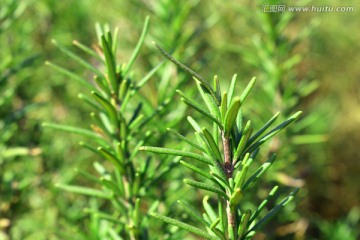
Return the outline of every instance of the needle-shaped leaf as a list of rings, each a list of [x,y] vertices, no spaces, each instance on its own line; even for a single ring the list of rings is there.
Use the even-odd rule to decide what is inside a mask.
[[[216,142],[215,144],[215,141],[208,130],[205,128],[203,128],[202,131],[203,134],[209,147],[211,150],[217,161],[222,161],[222,157],[218,146]]]
[[[233,158],[233,161],[235,164],[243,153],[243,151],[245,148],[247,144],[248,140],[250,137],[252,132],[251,121],[249,120],[245,126],[243,131],[242,136],[239,143],[237,147]]]
[[[221,104],[222,101],[221,96],[221,90],[219,80],[217,75],[215,75],[214,78],[214,90],[218,100]]]
[[[103,106],[105,110],[112,122],[115,126],[118,125],[117,113],[115,109],[111,103],[103,97],[97,93],[93,91],[91,93],[95,100]]]
[[[123,196],[123,193],[115,182],[111,180],[105,178],[101,178],[100,180],[101,184],[103,184],[107,188],[115,193],[116,195]]]
[[[103,192],[103,191],[91,188],[78,186],[69,185],[61,184],[57,184],[56,187],[60,188],[66,191],[81,194],[96,197],[98,198],[111,199],[113,195],[112,193]]]
[[[243,103],[253,87],[256,81],[256,79],[257,78],[253,77],[246,87],[242,93],[240,97],[240,101]]]
[[[237,78],[237,74],[234,74],[232,79],[231,82],[228,93],[228,98],[226,104],[229,105],[230,105],[230,104],[232,100],[234,95],[236,82]]]
[[[222,195],[225,199],[228,199],[228,197],[225,192],[221,189],[217,187],[213,186],[209,184],[196,181],[189,179],[184,179],[184,182],[187,184],[196,188],[198,188],[212,192],[218,194]]]
[[[108,78],[114,94],[118,94],[118,91],[119,83],[116,71],[116,62],[115,57],[111,49],[111,44],[104,34],[101,37],[101,43],[105,58],[106,62],[107,72]]]
[[[196,211],[198,210],[196,210],[183,201],[179,200],[177,202],[181,205],[188,214],[204,225],[204,226],[209,227],[210,227],[210,224],[202,218],[201,214]]]
[[[278,117],[280,113],[281,112],[277,112],[269,121],[265,123],[263,127],[262,127],[252,136],[251,137],[248,142],[248,144],[251,144],[252,143],[261,135],[273,124]]]
[[[185,151],[170,149],[157,147],[143,146],[138,149],[141,150],[155,153],[164,154],[177,156],[188,157],[197,160],[204,163],[211,164],[211,160],[201,155]]]
[[[202,85],[200,81],[197,80],[199,79],[194,78],[196,81],[197,86],[200,93],[205,103],[211,114],[212,115],[217,119],[221,119],[221,116],[219,108],[220,104],[220,103],[216,101],[210,91]]]
[[[211,222],[212,222],[216,221],[218,217],[215,211],[211,205],[209,203],[209,197],[207,194],[203,199],[203,201],[202,201],[205,211],[209,218]]]
[[[80,135],[87,137],[91,138],[89,139],[94,139],[104,141],[100,135],[88,130],[79,128],[77,127],[73,127],[64,125],[49,123],[43,123],[42,126],[54,129],[68,132]]]
[[[149,28],[149,22],[150,18],[148,15],[145,19],[145,20],[141,35],[137,44],[125,68],[124,73],[124,77],[126,77],[134,62],[138,55],[143,44]]]
[[[258,170],[244,183],[242,187],[242,190],[245,191],[255,183],[269,168],[272,164],[276,158],[276,154],[272,154],[268,160],[258,168]]]
[[[263,200],[256,210],[252,215],[250,221],[250,223],[254,221],[260,213],[268,203],[268,202],[272,200],[275,194],[278,189],[278,186],[275,186],[270,192],[268,196]]]
[[[265,135],[258,141],[249,147],[248,148],[248,152],[251,152],[258,148],[258,147],[271,138],[284,129],[290,124],[296,120],[300,116],[302,112],[300,111],[293,115],[285,121],[280,124]]]
[[[136,89],[140,89],[145,83],[146,85],[146,82],[150,80],[153,75],[164,65],[165,61],[160,62],[158,65],[157,65],[144,77],[136,84]]]
[[[218,101],[215,93],[207,81],[202,77],[194,71],[180,62],[174,58],[167,52],[157,44],[154,41],[153,43],[163,56],[164,56],[169,60],[172,62],[181,69],[183,70],[192,76],[196,79],[210,92],[213,97],[213,98],[217,103],[219,106],[220,104]]]
[[[196,102],[196,101],[188,97],[182,92],[179,90],[176,91],[182,96],[181,100],[188,105],[205,116],[206,117],[210,119],[211,121],[216,122],[219,127],[222,128],[220,121],[219,122],[215,116],[214,116],[202,106],[197,103]]]
[[[202,131],[201,128],[197,122],[190,116],[188,116],[187,119],[192,126],[196,132],[200,132]]]
[[[180,221],[176,220],[175,219],[160,215],[156,213],[152,212],[150,215],[158,219],[170,224],[178,227],[195,234],[202,237],[206,239],[213,240],[220,240],[220,238],[216,236],[211,235],[208,233],[198,228],[194,227],[193,226]]]
[[[195,134],[201,142],[206,150],[207,154],[208,154],[212,164],[210,165],[212,166],[211,168],[217,175],[221,180],[223,182],[227,182],[227,178],[224,171],[222,166],[216,155],[211,148],[211,147],[208,141],[204,135],[205,134],[196,132]],[[220,156],[221,158],[221,155]]]
[[[224,122],[224,133],[227,137],[230,135],[232,127],[233,127],[237,116],[240,108],[241,106],[241,102],[239,98],[234,98],[226,114]]]
[[[97,52],[96,52],[92,49],[84,45],[76,40],[73,40],[73,45],[74,45],[86,53],[95,58],[99,61],[103,63],[104,61],[98,54]]]
[[[227,99],[227,92],[224,92],[222,96],[222,99],[220,107],[221,117],[222,122],[225,122],[225,118],[227,111],[227,104],[228,106]]]
[[[211,180],[214,177],[211,174],[191,164],[181,160],[180,163],[186,167],[198,173],[206,178]]]
[[[258,222],[250,229],[247,233],[257,230],[263,226],[265,224],[272,218],[285,206],[294,199],[295,195],[298,193],[299,189],[296,189],[293,191],[277,205]]]
[[[45,64],[49,66],[60,73],[61,73],[74,80],[85,86],[90,90],[92,91],[95,90],[94,86],[90,84],[87,80],[81,77],[76,74],[75,74],[70,71],[55,64],[48,61],[46,61]]]
[[[53,39],[52,42],[57,48],[71,58],[77,62],[84,67],[88,69],[97,75],[102,76],[103,76],[102,72],[97,69],[94,67],[92,65],[81,58],[79,57],[67,48]]]
[[[102,111],[102,109],[97,102],[96,102],[92,99],[86,95],[80,93],[79,95],[78,93],[78,98],[82,100],[89,105],[95,109],[100,112]]]
[[[242,239],[242,238],[245,234],[246,233],[246,229],[248,229],[250,216],[251,216],[251,210],[249,209],[247,209],[243,215],[242,215],[240,223],[238,229],[238,238],[241,239]]]
[[[94,76],[94,79],[97,85],[107,96],[111,96],[111,90],[106,82],[106,80],[98,76]]]
[[[107,150],[101,147],[100,146],[97,150],[103,157],[113,164],[116,168],[120,170],[120,172],[124,172],[124,169],[122,163],[120,161],[122,160],[117,159],[116,156],[111,153]]]
[[[203,152],[206,152],[206,150],[202,147],[189,139],[182,135],[176,131],[172,129],[168,128],[167,130],[172,134],[181,140],[185,142],[199,150]]]
[[[233,192],[230,198],[230,206],[232,207],[236,207],[240,202],[242,198],[243,194],[240,188],[236,188]]]

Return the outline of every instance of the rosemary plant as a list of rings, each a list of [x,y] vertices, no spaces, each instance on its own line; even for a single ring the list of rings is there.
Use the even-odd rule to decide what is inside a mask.
[[[139,147],[148,142],[154,142],[154,133],[146,129],[147,124],[158,114],[162,111],[166,103],[153,107],[150,100],[140,90],[163,64],[159,64],[141,79],[137,81],[135,77],[130,71],[145,39],[150,19],[146,18],[143,30],[139,41],[127,64],[118,64],[116,56],[118,29],[113,34],[105,27],[97,26],[97,32],[100,44],[93,50],[80,43],[75,41],[74,45],[98,60],[105,67],[95,67],[75,54],[67,48],[54,41],[55,45],[68,56],[95,74],[93,84],[81,77],[51,62],[47,62],[48,65],[72,79],[78,81],[91,92],[91,96],[84,94],[79,94],[79,98],[92,107],[93,111],[89,114],[93,121],[90,131],[84,128],[48,123],[44,123],[43,126],[82,135],[87,139],[79,144],[93,152],[106,162],[94,162],[97,174],[91,174],[87,171],[78,169],[79,174],[101,187],[88,187],[64,184],[58,184],[58,187],[67,191],[83,194],[92,197],[92,205],[86,210],[91,216],[91,237],[96,236],[100,239],[149,239],[149,222],[147,218],[147,211],[160,203],[161,197],[161,185],[162,180],[173,164],[163,165],[162,161],[158,162],[149,157],[139,155]],[[154,226],[152,230],[154,234],[166,234]],[[151,190],[151,186],[159,185],[159,189]]]
[[[240,96],[235,96],[235,87],[237,80],[237,74],[233,77],[228,91],[221,91],[220,84],[217,76],[214,77],[213,87],[201,76],[175,59],[157,44],[156,48],[168,59],[193,76],[200,94],[205,104],[205,107],[186,95],[181,90],[177,90],[183,102],[201,114],[203,118],[207,119],[212,129],[203,126],[190,116],[187,119],[195,131],[196,142],[182,135],[172,128],[168,131],[200,153],[174,149],[144,146],[139,149],[154,153],[178,156],[185,158],[179,162],[204,178],[201,182],[190,179],[184,179],[185,183],[193,187],[211,192],[216,197],[217,207],[211,206],[208,195],[204,197],[203,202],[205,213],[202,215],[184,201],[178,201],[187,213],[204,226],[204,230],[181,221],[153,212],[152,216],[165,222],[171,224],[207,239],[249,239],[272,217],[289,202],[293,199],[298,190],[297,188],[278,204],[271,209],[263,218],[258,218],[260,213],[274,196],[279,186],[274,187],[256,209],[248,209],[244,207],[243,199],[257,182],[273,163],[276,157],[275,153],[270,154],[267,161],[256,170],[251,172],[251,167],[262,145],[281,131],[298,118],[302,112],[297,112],[280,124],[272,128],[271,127],[280,114],[277,113],[254,134],[250,119],[246,123],[242,113],[242,105],[249,94],[255,83],[255,77],[250,81]],[[201,167],[194,162],[200,162]]]

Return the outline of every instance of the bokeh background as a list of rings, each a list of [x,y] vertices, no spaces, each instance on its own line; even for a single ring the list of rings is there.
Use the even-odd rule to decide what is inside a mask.
[[[76,0],[0,0],[0,7],[0,231],[0,239],[66,239],[76,233],[86,231],[86,215],[82,210],[89,200],[84,197],[66,193],[54,187],[57,182],[75,182],[82,184],[73,170],[76,166],[87,168],[92,155],[78,147],[79,137],[41,129],[41,123],[45,121],[73,125],[90,125],[87,110],[76,96],[82,91],[81,86],[43,64],[47,60],[56,62],[76,73],[86,76],[86,71],[66,58],[51,42],[52,38],[71,48],[74,38],[89,47],[96,42],[95,22],[107,23],[112,27],[120,27],[120,49],[119,59],[128,59],[139,35],[145,16],[150,15],[151,24],[148,36],[136,67],[139,74],[144,73],[161,59],[150,42],[155,40],[169,50],[173,50],[181,60],[209,78],[217,73],[224,85],[228,85],[233,74],[237,73],[244,85],[255,75],[258,79],[258,85],[247,111],[249,115],[259,117],[259,123],[278,110],[285,111],[285,116],[296,110],[303,110],[306,121],[300,121],[302,127],[282,139],[283,151],[280,155],[283,161],[289,160],[289,164],[280,164],[274,178],[288,186],[301,185],[302,189],[291,210],[296,212],[293,223],[279,224],[280,218],[274,225],[276,229],[270,235],[259,235],[259,239],[359,239],[360,197],[360,91],[360,31],[358,21],[360,10],[359,1],[280,1],[274,0],[252,1],[186,1]],[[264,6],[279,4],[289,6],[354,6],[353,12],[264,12]],[[277,89],[273,94],[267,95],[266,87]],[[300,89],[304,91],[293,90],[287,97],[286,92],[287,88]],[[156,95],[156,87],[149,87],[150,94]],[[260,115],[266,108],[269,115]],[[88,56],[83,55],[86,60],[91,61]]]

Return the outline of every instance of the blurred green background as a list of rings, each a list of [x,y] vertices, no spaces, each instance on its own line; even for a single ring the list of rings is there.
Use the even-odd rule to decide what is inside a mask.
[[[145,16],[150,15],[151,20],[149,34],[137,64],[139,73],[146,73],[153,63],[161,60],[150,43],[154,40],[170,50],[175,49],[181,60],[209,78],[216,74],[227,85],[235,72],[244,84],[253,76],[259,77],[258,85],[265,84],[272,75],[263,67],[268,59],[278,63],[296,55],[301,55],[300,60],[290,68],[299,86],[305,81],[318,83],[318,88],[310,94],[302,97],[292,109],[301,109],[306,116],[317,116],[310,119],[302,136],[319,136],[308,140],[299,138],[291,151],[297,153],[291,168],[291,175],[305,183],[296,202],[298,220],[294,230],[289,226],[277,229],[272,239],[359,239],[360,153],[358,148],[360,141],[360,33],[358,22],[360,7],[357,1],[309,1],[305,3],[293,0],[280,2],[275,0],[257,1],[190,1],[72,0],[59,1],[51,0],[0,0],[0,134],[0,239],[80,239],[79,232],[86,231],[87,227],[84,220],[87,216],[82,210],[89,200],[81,196],[62,192],[53,185],[58,182],[81,181],[72,170],[76,167],[88,167],[91,154],[78,147],[79,137],[57,132],[43,131],[40,126],[43,121],[74,125],[86,125],[89,118],[77,95],[82,87],[42,64],[47,60],[58,63],[72,71],[86,76],[86,72],[70,61],[50,42],[52,38],[70,47],[74,38],[89,47],[96,42],[94,26],[96,22],[107,23],[112,27],[118,26],[120,30],[120,58],[127,59],[137,41]],[[266,29],[285,17],[285,13],[267,13],[261,11],[263,5],[283,4],[294,6],[306,5],[353,6],[354,12],[308,12],[286,13],[291,18],[278,33],[276,40],[283,41],[292,48],[276,49],[277,43],[268,58],[261,58],[263,45],[272,41]],[[191,5],[185,24],[180,26],[176,22],[179,6]],[[262,98],[253,93],[252,107],[247,110],[255,116],[264,103],[256,105]],[[182,36],[194,30],[195,34],[189,44],[181,40]],[[306,32],[296,43],[297,36]],[[274,109],[269,108],[269,117]],[[261,86],[257,86],[261,95]],[[270,17],[264,20],[265,15]]]

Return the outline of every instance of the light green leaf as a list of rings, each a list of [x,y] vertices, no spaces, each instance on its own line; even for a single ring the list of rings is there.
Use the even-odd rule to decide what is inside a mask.
[[[106,112],[111,120],[112,124],[113,124],[116,126],[118,126],[118,121],[116,109],[114,107],[110,102],[101,96],[97,93],[93,91],[91,93],[95,100],[103,106]]]
[[[185,201],[178,200],[177,202],[181,205],[188,214],[193,217],[198,221],[202,223],[205,227],[210,227],[210,224],[202,218],[201,214],[196,211],[198,210],[196,210],[184,202]]]
[[[154,41],[153,43],[163,56],[164,56],[169,60],[172,62],[181,69],[183,70],[192,76],[200,82],[207,90],[212,96],[214,100],[215,102],[216,100],[217,105],[221,105],[220,104],[218,101],[215,93],[207,81],[202,77],[194,71],[177,60],[173,58],[173,57],[157,44]]]
[[[238,114],[240,108],[242,104],[239,98],[234,98],[226,114],[224,122],[224,133],[227,137],[230,135],[232,127],[233,127]]]
[[[262,126],[260,130],[259,130],[249,139],[248,144],[250,144],[254,142],[257,138],[267,130],[278,117],[280,113],[281,112],[277,112],[267,123],[265,123],[263,127]]]
[[[73,133],[87,137],[94,139],[99,140],[103,142],[104,141],[101,136],[91,131],[84,129],[79,128],[77,127],[73,127],[65,125],[56,124],[50,123],[43,123],[42,126],[54,129],[68,132]]]
[[[220,104],[218,101],[217,103],[217,99],[214,99],[214,97],[208,89],[204,87],[198,79],[194,78],[196,81],[197,86],[200,93],[205,103],[211,114],[212,115],[217,119],[221,119],[221,116],[219,108]]]
[[[244,236],[249,225],[249,221],[251,214],[251,210],[249,209],[247,209],[243,215],[242,215],[240,223],[238,229],[238,235],[239,239],[242,239],[243,235]]]
[[[252,129],[251,125],[251,121],[249,120],[245,126],[243,131],[242,136],[239,143],[237,147],[233,158],[233,161],[235,164],[243,153],[243,151],[245,148],[251,135],[253,129]]]
[[[138,149],[141,150],[155,153],[164,154],[177,156],[188,157],[197,160],[204,163],[211,164],[211,160],[201,155],[185,151],[170,149],[157,147],[143,146]]]
[[[228,97],[227,102],[224,102],[228,105],[230,105],[230,104],[232,100],[234,95],[236,82],[237,78],[237,74],[234,74],[232,79],[231,82],[228,93]]]
[[[176,91],[182,96],[181,100],[194,109],[208,118],[212,121],[216,123],[221,129],[222,127],[222,125],[219,120],[208,111],[202,106],[196,103],[196,101],[188,97],[182,92],[179,90]]]
[[[292,192],[277,205],[267,214],[254,226],[250,229],[247,233],[257,230],[260,228],[272,218],[285,206],[294,199],[295,195],[298,193],[299,189],[296,189]]]
[[[240,101],[243,103],[251,90],[253,87],[256,81],[256,79],[254,76],[244,90],[240,97]]]
[[[184,179],[184,182],[187,184],[196,188],[198,188],[212,192],[218,194],[222,195],[225,199],[227,199],[229,198],[223,190],[217,187],[204,183],[196,181],[189,179]]]
[[[87,62],[72,52],[67,48],[53,39],[52,42],[55,46],[59,48],[59,50],[66,54],[68,56],[76,61],[80,64],[94,73],[99,76],[103,76],[102,72],[97,69]]]
[[[94,86],[90,84],[87,80],[75,74],[70,71],[55,64],[48,61],[46,61],[45,64],[49,66],[60,73],[61,73],[76,81],[81,84],[85,86],[90,90],[92,91],[95,90]]]
[[[208,179],[212,180],[212,178],[213,178],[211,174],[206,172],[203,170],[193,165],[181,160],[180,163],[186,167],[198,173]]]
[[[248,152],[251,152],[255,150],[261,145],[268,140],[287,127],[290,124],[296,120],[300,116],[302,112],[300,111],[293,115],[285,121],[280,124],[265,135],[258,141],[256,142],[248,148]]]
[[[119,80],[116,71],[116,60],[111,49],[111,42],[109,42],[111,39],[111,35],[112,34],[108,33],[110,35],[110,39],[106,39],[106,38],[103,34],[101,37],[101,43],[104,54],[105,57],[107,70],[108,78],[114,94],[118,94]]]
[[[261,203],[251,217],[250,222],[250,223],[254,221],[259,214],[264,208],[267,204],[268,202],[272,200],[275,194],[278,189],[278,186],[275,186],[270,192],[269,194]]]
[[[208,233],[198,228],[194,227],[193,226],[177,220],[164,216],[160,215],[156,213],[152,212],[150,215],[165,222],[183,229],[189,232],[193,233],[206,239],[213,240],[219,240],[221,239]]]
[[[123,173],[124,171],[124,169],[120,159],[117,159],[116,156],[115,156],[107,150],[101,147],[100,147],[96,149],[101,155],[109,161],[118,169]]]
[[[172,129],[168,128],[167,129],[168,131],[175,136],[181,140],[185,142],[194,147],[203,152],[206,152],[206,150],[202,147],[189,139],[182,135],[176,131]]]
[[[140,38],[126,66],[123,76],[126,77],[134,62],[138,55],[143,44],[149,28],[149,23],[150,17],[148,16],[146,16],[144,24]]]
[[[272,154],[268,160],[258,168],[258,170],[243,184],[242,189],[244,191],[245,191],[249,188],[265,173],[269,168],[275,160],[276,158],[276,154]]]
[[[56,187],[60,188],[66,191],[76,193],[90,196],[107,199],[111,199],[113,194],[111,193],[106,193],[100,190],[98,190],[91,188],[86,187],[76,186],[61,184],[57,184]]]

